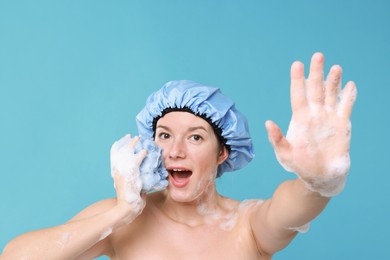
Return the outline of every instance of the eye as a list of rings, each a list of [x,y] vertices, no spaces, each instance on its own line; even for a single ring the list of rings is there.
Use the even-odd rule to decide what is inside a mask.
[[[191,137],[191,141],[192,140],[197,142],[202,140],[203,138],[199,135],[192,135]]]
[[[158,134],[159,139],[167,139],[171,136],[170,135],[164,132]]]

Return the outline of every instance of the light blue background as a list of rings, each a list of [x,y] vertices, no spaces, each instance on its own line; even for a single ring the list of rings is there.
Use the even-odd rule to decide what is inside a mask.
[[[234,99],[238,107],[248,118],[257,156],[249,166],[237,173],[227,173],[217,183],[222,194],[241,200],[249,198],[269,198],[279,183],[293,176],[283,171],[276,161],[271,147],[268,143],[264,125],[265,120],[273,119],[286,131],[290,116],[289,91],[289,69],[293,60],[300,60],[307,64],[315,50],[325,53],[327,71],[334,62],[344,67],[344,83],[351,79],[357,83],[359,94],[353,115],[352,166],[346,190],[334,199],[320,217],[313,222],[309,233],[297,237],[288,248],[276,255],[273,259],[384,259],[390,256],[388,252],[390,227],[389,222],[390,205],[388,140],[389,116],[390,4],[386,1],[178,1],[66,1],[38,0],[34,1],[0,0],[0,173],[0,250],[14,237],[24,232],[63,223],[83,208],[98,200],[115,196],[109,169],[109,150],[112,143],[128,132],[136,134],[135,116],[143,106],[147,96],[168,80],[177,79],[189,79],[220,87],[223,92]]]

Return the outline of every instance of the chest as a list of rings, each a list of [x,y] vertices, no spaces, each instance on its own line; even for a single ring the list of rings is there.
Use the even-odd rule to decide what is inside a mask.
[[[114,245],[115,259],[216,259],[260,259],[256,247],[253,242],[251,234],[245,227],[238,223],[232,228],[226,228],[220,225],[206,225],[199,227],[193,228],[181,225],[155,223],[140,223],[130,232],[123,233]]]

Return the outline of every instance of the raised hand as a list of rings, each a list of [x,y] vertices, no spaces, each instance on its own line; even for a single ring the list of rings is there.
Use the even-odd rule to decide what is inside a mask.
[[[145,157],[147,153],[144,149],[135,154],[134,149],[139,139],[138,137],[131,138],[131,135],[127,135],[114,143],[111,149],[111,174],[114,180],[114,184],[117,194],[117,204],[122,205],[129,208],[130,212],[134,214],[129,214],[129,220],[126,222],[131,222],[134,218],[140,214],[145,205],[145,194],[141,195],[142,185],[139,168],[142,161]]]
[[[292,117],[286,137],[284,137],[279,127],[271,121],[266,122],[269,139],[274,148],[278,160],[286,170],[296,173],[305,183],[310,190],[318,192],[322,195],[328,197],[333,196],[342,191],[350,166],[350,159],[349,155],[351,132],[350,116],[357,92],[354,82],[348,82],[342,91],[341,86],[341,80],[342,70],[340,66],[334,64],[324,82],[324,56],[320,53],[315,53],[311,61],[309,77],[305,80],[303,63],[293,62],[291,69],[291,93]]]

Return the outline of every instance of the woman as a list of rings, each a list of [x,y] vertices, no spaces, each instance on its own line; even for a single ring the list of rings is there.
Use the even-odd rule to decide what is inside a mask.
[[[8,244],[2,256],[6,259],[88,259],[107,254],[111,259],[271,259],[272,255],[287,246],[299,231],[307,229],[309,223],[324,209],[330,198],[343,190],[349,167],[350,117],[356,96],[356,87],[352,81],[341,91],[341,67],[333,65],[325,82],[323,76],[324,56],[317,52],[312,58],[309,77],[305,81],[303,63],[295,62],[291,69],[291,97],[293,113],[287,136],[283,136],[278,126],[270,121],[266,122],[269,139],[282,166],[297,174],[298,178],[284,182],[277,188],[272,198],[264,201],[254,200],[240,202],[218,195],[214,180],[224,172],[239,169],[246,165],[253,157],[252,145],[245,119],[235,108],[232,102],[218,90],[188,81],[169,82],[159,91],[151,95],[144,110],[137,117],[140,136],[154,136],[156,144],[163,149],[163,160],[168,173],[168,185],[165,190],[144,194],[139,170],[139,166],[147,154],[145,150],[133,153],[139,138],[126,137],[126,156],[114,145],[112,151],[112,171],[118,198],[105,200],[94,204],[81,212],[64,225],[31,232],[16,238]]]

